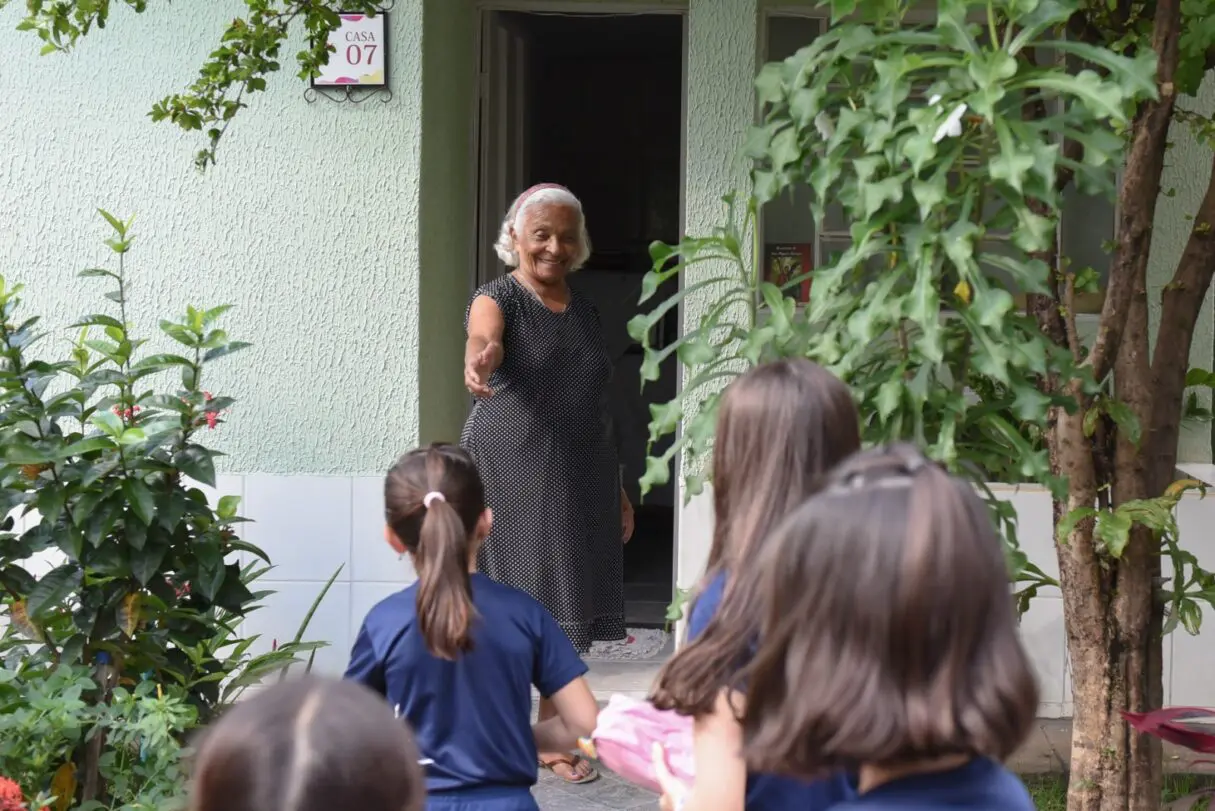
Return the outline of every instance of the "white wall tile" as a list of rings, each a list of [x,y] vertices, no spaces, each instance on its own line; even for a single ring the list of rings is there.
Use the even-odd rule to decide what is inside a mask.
[[[265,601],[262,608],[249,614],[244,621],[244,636],[260,635],[252,649],[257,652],[268,651],[276,639],[281,643],[293,638],[300,624],[323,587],[323,583],[266,581],[259,584],[276,592]],[[304,641],[324,641],[330,644],[317,652],[313,673],[339,675],[344,671],[351,643],[350,626],[351,587],[349,583],[335,582],[316,611],[304,635]]]
[[[384,535],[384,523],[383,477],[354,477],[353,484],[352,552],[351,580],[357,582],[375,582],[392,584],[396,588],[414,581],[417,577],[408,556],[401,556],[389,546]]]
[[[1040,596],[1031,601],[1029,608],[1021,620],[1020,631],[1022,640],[1039,680],[1040,701],[1044,708],[1052,708],[1057,715],[1064,700],[1065,640],[1061,598]]]
[[[351,478],[341,477],[247,475],[245,479],[245,514],[254,521],[243,526],[243,537],[268,553],[274,568],[269,576],[276,581],[327,581],[340,566],[344,567],[338,579],[341,583],[350,581],[351,530]]]
[[[711,486],[706,485],[702,493],[694,497],[679,509],[677,533],[676,581],[680,588],[688,588],[696,584],[703,574],[711,546],[714,523],[713,502]],[[681,477],[679,491],[682,505],[683,489]]]
[[[1030,560],[1051,577],[1058,578],[1058,563],[1053,534],[1053,510],[1050,492],[1040,487],[996,485],[993,490],[998,497],[1012,504],[1017,511],[1017,534],[1020,547]]]
[[[397,584],[378,582],[357,582],[351,584],[350,640],[352,645],[355,639],[364,619],[371,609],[382,600],[402,589],[401,585]]]
[[[1215,635],[1215,611],[1208,608],[1205,612],[1200,636],[1196,637],[1179,628],[1171,634],[1172,649],[1170,678],[1166,682],[1166,698],[1171,705],[1215,705],[1215,688],[1209,675],[1215,667],[1215,646],[1211,643]],[[1203,499],[1198,493],[1187,493],[1176,508],[1179,534],[1182,545],[1196,556],[1200,565],[1208,569],[1215,568],[1215,492]],[[1164,576],[1172,576],[1166,559]]]

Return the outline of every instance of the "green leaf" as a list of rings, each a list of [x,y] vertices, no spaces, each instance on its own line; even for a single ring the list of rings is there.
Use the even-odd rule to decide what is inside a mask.
[[[122,489],[128,504],[133,512],[145,526],[151,526],[155,518],[155,500],[153,494],[144,482],[136,478],[128,478],[123,481]]]
[[[1109,511],[1101,511],[1097,514],[1094,532],[1094,539],[1100,541],[1110,555],[1115,558],[1120,558],[1129,541],[1129,535],[1132,525],[1131,519],[1125,515]]]
[[[29,616],[35,618],[58,607],[81,586],[81,571],[77,563],[67,563],[54,569],[39,579],[27,598],[26,609]]]
[[[1201,386],[1208,387],[1215,387],[1215,374],[1207,370],[1196,367],[1188,369],[1185,380],[1185,387]]]
[[[213,459],[210,451],[198,445],[190,445],[174,454],[172,461],[173,466],[194,480],[211,487],[215,487],[215,472]]]
[[[899,374],[893,374],[879,387],[876,402],[879,417],[885,422],[900,404],[905,387],[905,382]]]
[[[232,341],[207,351],[203,356],[203,362],[209,362],[215,360],[252,346],[249,342]]]
[[[69,326],[69,328],[81,328],[91,326],[99,326],[108,327],[122,331],[126,331],[124,325],[117,319],[107,315],[101,314],[92,314]]]
[[[1126,123],[1126,116],[1123,107],[1124,96],[1117,86],[1112,83],[1103,81],[1094,71],[1085,69],[1074,75],[1070,75],[1057,71],[1036,75],[1022,83],[1015,83],[1014,86],[1022,85],[1027,88],[1034,88],[1076,98],[1085,106],[1092,115],[1100,119],[1108,119],[1119,124]]]
[[[1069,536],[1079,522],[1083,520],[1097,516],[1097,510],[1090,507],[1078,507],[1067,513],[1059,522],[1055,531],[1056,540],[1062,544],[1066,544]]]
[[[164,560],[169,549],[165,544],[155,543],[146,545],[141,549],[131,549],[130,561],[132,574],[141,585],[146,587],[159,572],[160,567]]]
[[[1103,404],[1106,412],[1117,425],[1121,431],[1125,432],[1128,440],[1134,445],[1138,445],[1141,438],[1141,428],[1138,418],[1132,409],[1126,403],[1115,400],[1106,400]]]
[[[98,208],[98,212],[112,227],[119,237],[125,237],[127,230],[126,225],[120,220],[105,210]]]
[[[118,438],[122,433],[125,427],[121,419],[116,415],[109,411],[97,411],[90,418],[90,423],[96,426],[111,437]]]
[[[216,510],[217,515],[222,519],[229,520],[236,517],[237,511],[241,500],[241,496],[225,495],[220,498]]]
[[[645,471],[639,482],[642,495],[646,494],[654,488],[667,484],[670,479],[670,460],[664,457],[655,457],[651,456],[646,459]]]

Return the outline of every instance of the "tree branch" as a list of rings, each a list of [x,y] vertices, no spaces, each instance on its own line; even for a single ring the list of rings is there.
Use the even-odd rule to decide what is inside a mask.
[[[1118,353],[1134,291],[1144,287],[1154,219],[1160,188],[1168,131],[1176,98],[1174,79],[1178,62],[1181,19],[1180,0],[1161,0],[1157,3],[1153,29],[1153,47],[1158,56],[1157,84],[1160,98],[1145,103],[1133,124],[1133,136],[1120,189],[1116,244],[1106,296],[1092,349],[1085,362],[1092,368],[1094,378],[1100,382],[1107,376]]]

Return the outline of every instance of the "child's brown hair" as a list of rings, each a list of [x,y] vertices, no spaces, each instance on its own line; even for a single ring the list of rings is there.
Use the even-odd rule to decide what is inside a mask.
[[[740,575],[738,591],[761,615],[755,659],[737,677],[747,694],[744,728],[748,764],[753,770],[809,777],[862,764],[890,765],[959,754],[1005,759],[1021,744],[1032,727],[1038,705],[1037,683],[1017,631],[1006,558],[988,510],[969,482],[952,477],[909,444],[864,451],[839,466],[816,493],[782,522],[753,565]]]
[[[471,591],[470,568],[475,553],[474,536],[479,521],[486,508],[483,483],[474,462],[466,451],[454,445],[438,443],[403,454],[390,470],[385,481],[386,524],[412,556],[418,573],[417,612],[420,631],[430,652],[439,658],[454,659],[457,654],[472,648],[471,629],[476,614]]]
[[[232,707],[203,735],[195,762],[189,811],[327,811],[348,808],[364,811],[422,811],[425,801],[425,780],[412,734],[381,697],[361,685],[348,681],[304,680],[275,685]]]
[[[745,567],[774,526],[809,493],[816,479],[860,447],[859,416],[849,388],[823,367],[801,357],[762,364],[742,375],[725,390],[719,410],[712,463],[715,524],[704,583],[721,573]],[[739,664],[722,655],[724,650],[734,648],[734,639],[748,636],[749,614],[725,601],[701,637],[679,652],[662,670],[652,699],[658,707],[699,715],[709,712],[723,683]]]

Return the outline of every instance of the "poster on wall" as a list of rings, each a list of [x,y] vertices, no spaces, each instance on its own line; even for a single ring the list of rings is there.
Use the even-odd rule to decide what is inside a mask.
[[[813,243],[766,243],[765,248],[764,271],[764,280],[782,288],[787,296],[792,297],[801,304],[809,303],[812,279],[809,275],[792,289],[784,289],[793,280],[813,270]]]
[[[313,87],[345,87],[350,88],[365,87],[374,88],[387,86],[387,12],[381,12],[373,16],[362,14],[340,13],[340,26],[331,33],[329,38],[330,52],[328,64],[321,67],[320,72],[312,81]]]

